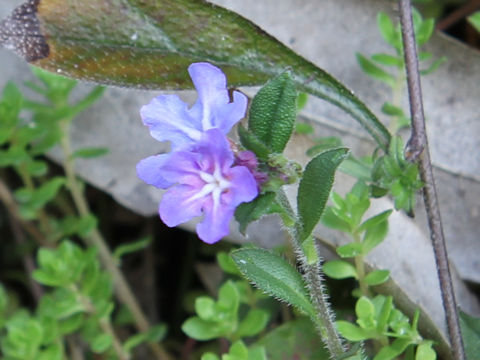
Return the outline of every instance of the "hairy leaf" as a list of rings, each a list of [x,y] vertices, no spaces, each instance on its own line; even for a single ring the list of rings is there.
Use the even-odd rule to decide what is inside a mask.
[[[306,167],[301,181],[300,182],[297,197],[298,212],[302,228],[300,237],[303,242],[311,233],[321,217],[330,193],[333,183],[335,171],[342,161],[347,155],[348,150],[344,148],[340,148],[327,151],[319,155],[310,161]]]
[[[243,274],[258,287],[265,292],[275,297],[292,305],[311,317],[315,316],[315,312],[311,303],[302,278],[295,268],[279,256],[269,251],[262,249],[240,249],[232,253],[232,257]]]
[[[227,75],[231,85],[260,85],[291,67],[292,77],[298,88],[335,104],[353,116],[376,140],[382,148],[389,143],[390,136],[387,130],[353,93],[327,73],[301,57],[243,17],[220,7],[198,0],[29,0],[0,23],[0,44],[15,51],[29,62],[45,69],[68,76],[100,83],[148,89],[190,88],[191,84],[187,72],[187,66],[193,62],[208,61],[222,68]]]

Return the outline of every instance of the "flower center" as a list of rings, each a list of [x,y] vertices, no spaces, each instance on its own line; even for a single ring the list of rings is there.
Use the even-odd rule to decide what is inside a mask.
[[[194,200],[205,197],[211,194],[215,209],[220,203],[220,198],[221,194],[229,189],[231,185],[230,181],[224,177],[221,171],[221,167],[217,164],[216,165],[213,174],[208,172],[203,171],[199,171],[198,174],[199,176],[205,183],[199,192],[194,195],[190,200]]]

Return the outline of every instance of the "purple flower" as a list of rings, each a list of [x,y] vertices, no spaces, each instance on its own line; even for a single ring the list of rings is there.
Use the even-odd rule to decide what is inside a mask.
[[[258,194],[257,185],[254,177],[246,166],[232,166],[234,162],[233,153],[225,136],[220,129],[212,129],[205,132],[196,144],[185,150],[175,151],[165,160],[151,167],[145,166],[138,168],[138,175],[143,179],[148,179],[156,186],[163,187],[162,180],[155,185],[155,179],[164,179],[174,184],[164,195],[159,207],[160,217],[166,225],[172,227],[188,221],[203,214],[203,221],[198,224],[196,229],[199,237],[205,242],[211,244],[218,241],[229,233],[229,224],[232,218],[236,207],[241,203],[253,200]]]
[[[237,91],[233,91],[231,100],[229,95],[225,76],[220,69],[208,63],[194,63],[189,66],[188,71],[198,94],[198,98],[196,102],[191,108],[176,95],[161,95],[154,98],[149,104],[142,107],[140,112],[143,123],[149,127],[152,137],[159,141],[170,141],[172,145],[172,151],[176,150],[199,140],[204,132],[212,128],[219,128],[223,134],[227,134],[235,124],[245,116],[247,105],[247,96]]]

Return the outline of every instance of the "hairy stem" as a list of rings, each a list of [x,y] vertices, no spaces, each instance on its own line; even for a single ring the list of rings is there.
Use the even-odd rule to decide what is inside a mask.
[[[115,291],[120,301],[126,305],[134,318],[137,329],[142,332],[148,331],[150,327],[149,322],[140,307],[134,295],[122,273],[118,268],[114,259],[104,239],[98,230],[94,229],[86,238],[88,244],[98,249],[99,256],[104,267],[111,275],[113,279],[115,287]],[[71,157],[72,151],[71,151],[69,131],[70,127],[70,119],[65,119],[61,122],[63,134],[61,143],[64,159],[64,169],[67,179],[67,185],[72,195],[73,200],[78,212],[81,216],[88,216],[90,212],[87,202],[76,178],[73,159]],[[164,349],[157,343],[147,343],[157,359],[165,360],[170,358]]]
[[[412,124],[412,134],[408,143],[407,156],[413,160],[418,159],[421,177],[425,185],[423,191],[428,220],[437,267],[444,309],[446,313],[447,323],[453,354],[455,360],[462,360],[466,359],[459,323],[456,300],[452,283],[446,246],[434,179],[430,157],[426,132],[419,72],[415,36],[413,28],[410,0],[399,0],[400,8],[400,15],[405,58]]]
[[[313,321],[321,338],[328,350],[332,358],[338,358],[346,352],[342,339],[337,330],[334,321],[334,314],[330,307],[327,295],[324,288],[320,262],[310,264],[302,248],[299,236],[300,233],[297,228],[298,224],[291,225],[284,221],[284,225],[289,230],[292,247],[296,255],[296,258],[303,272],[302,276],[307,284],[307,289],[310,295],[311,301],[315,308],[317,316]],[[290,213],[294,218],[294,212],[289,203],[284,193],[278,194],[282,199],[282,204]],[[321,259],[320,252],[315,244],[315,250],[317,255],[317,259]]]

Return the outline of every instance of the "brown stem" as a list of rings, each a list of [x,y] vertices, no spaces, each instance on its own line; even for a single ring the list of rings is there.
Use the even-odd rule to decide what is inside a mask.
[[[401,24],[405,58],[412,124],[412,133],[408,145],[409,159],[419,159],[420,172],[422,180],[425,184],[423,191],[430,232],[435,256],[442,297],[453,354],[455,360],[465,360],[465,354],[458,317],[457,308],[449,265],[446,246],[440,212],[438,203],[425,126],[422,97],[415,38],[413,27],[410,0],[399,0]]]
[[[436,30],[446,30],[451,26],[465,17],[480,9],[480,0],[471,0],[450,14],[445,18],[438,22],[436,26]]]
[[[52,247],[52,244],[48,243],[42,233],[38,230],[34,224],[21,218],[19,215],[18,207],[9,189],[5,183],[0,179],[0,200],[6,207],[8,211],[10,216],[13,216],[16,222],[21,225],[24,230],[41,246]]]
[[[36,303],[38,303],[43,295],[44,291],[41,285],[33,279],[31,275],[35,268],[35,263],[31,254],[29,253],[24,255],[22,259],[25,271],[28,276],[29,285]],[[12,213],[9,213],[9,218],[11,226],[14,239],[18,246],[22,247],[26,244],[26,240],[23,232],[20,225],[17,220]]]

